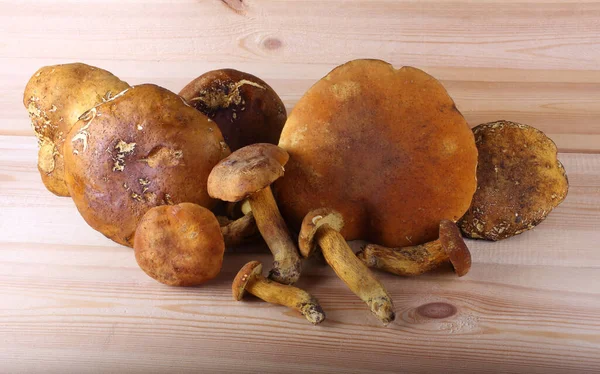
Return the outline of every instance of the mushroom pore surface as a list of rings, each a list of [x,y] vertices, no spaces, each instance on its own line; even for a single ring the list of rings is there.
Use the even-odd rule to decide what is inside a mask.
[[[568,179],[564,168],[557,157],[557,148],[553,141],[542,132],[530,126],[507,121],[498,121],[477,126],[473,130],[479,152],[479,163],[477,169],[478,187],[469,210],[459,222],[459,226],[465,236],[472,238],[491,240],[495,241],[510,237],[531,229],[544,220],[549,213],[564,200],[568,192]]]
[[[476,188],[477,151],[472,133],[465,120],[444,88],[435,78],[416,68],[404,67],[397,69],[385,62],[377,60],[355,60],[338,67],[314,85],[300,100],[289,117],[283,130],[279,145],[291,155],[284,175],[275,185],[281,211],[293,228],[299,229],[302,219],[309,211],[321,207],[331,208],[341,213],[346,224],[340,233],[348,240],[362,239],[386,246],[401,246],[414,245],[433,240],[437,237],[439,222],[443,219],[458,220],[468,208]]]

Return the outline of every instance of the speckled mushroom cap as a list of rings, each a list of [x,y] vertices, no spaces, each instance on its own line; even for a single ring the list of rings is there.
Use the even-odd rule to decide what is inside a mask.
[[[181,90],[180,95],[194,107],[216,122],[220,128],[226,142],[232,151],[234,151],[247,145],[258,143],[268,143],[277,144],[283,127],[287,118],[285,106],[277,94],[266,82],[251,74],[231,69],[221,69],[208,72],[193,80]]]
[[[148,209],[160,205],[190,202],[209,208],[216,202],[208,195],[206,184],[210,171],[229,151],[216,124],[199,112],[186,104],[178,95],[155,85],[147,84],[133,87],[110,100],[88,111],[75,125],[69,134],[65,143],[66,181],[71,195],[80,213],[89,225],[120,244],[132,246],[135,229],[141,217]]]
[[[166,205],[155,207],[148,210],[141,219],[137,228],[134,243],[135,256],[138,264],[149,276],[162,283],[173,286],[196,286],[216,277],[221,269],[225,247],[223,237],[218,221],[211,211],[198,205],[190,203],[183,203],[174,206]]]
[[[258,143],[241,148],[219,162],[212,170],[208,178],[208,192],[211,197],[230,202],[237,202],[270,185],[284,174],[284,166],[289,158],[287,152],[277,146],[266,143]]]
[[[439,239],[442,247],[449,258],[455,270],[456,274],[460,277],[468,273],[471,266],[471,254],[463,239],[459,229],[455,223],[449,220],[441,220],[439,228]]]
[[[355,60],[336,68],[312,87],[300,100],[291,113],[282,133],[279,145],[290,154],[285,176],[275,183],[280,209],[290,225],[297,230],[308,211],[321,207],[329,207],[341,213],[345,223],[342,234],[347,240],[362,239],[389,247],[397,247],[420,244],[437,238],[439,222],[443,219],[458,220],[467,210],[476,187],[476,173],[477,153],[472,132],[443,86],[433,77],[418,69],[411,67],[396,69],[388,63],[377,60]]]
[[[245,288],[248,282],[256,275],[262,274],[262,264],[257,261],[250,261],[242,267],[234,279],[232,286],[232,292],[234,300],[238,301],[242,299],[245,293]]]
[[[553,141],[542,132],[530,126],[507,121],[498,121],[477,126],[473,130],[479,153],[479,162],[477,170],[478,186],[470,208],[459,222],[459,226],[464,235],[471,238],[494,240],[501,240],[521,233],[534,227],[546,218],[549,213],[564,200],[568,192],[568,180],[563,166],[557,158],[557,148]]]
[[[343,229],[344,223],[342,215],[338,212],[327,208],[319,208],[308,213],[303,220],[299,236],[299,250],[303,257],[308,258],[318,247],[315,238],[318,228],[327,223],[330,227],[339,232]]]
[[[31,78],[25,87],[23,102],[29,113],[33,129],[38,139],[39,144],[38,159],[38,168],[43,182],[47,189],[58,196],[70,196],[64,178],[64,168],[63,145],[71,128],[82,114],[94,106],[114,96],[130,86],[108,71],[81,63],[72,63],[42,67]]]

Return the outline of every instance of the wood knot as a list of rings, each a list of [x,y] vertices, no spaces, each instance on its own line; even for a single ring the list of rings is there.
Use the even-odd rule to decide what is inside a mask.
[[[237,14],[244,15],[246,9],[246,5],[245,5],[243,0],[221,0],[222,4],[223,3]]]
[[[274,38],[268,38],[263,41],[263,47],[268,50],[276,50],[282,47],[283,45],[282,41],[280,39]]]
[[[442,302],[434,302],[432,303],[424,304],[417,308],[417,313],[422,316],[429,318],[440,319],[449,317],[455,315],[457,312],[457,308],[450,304]]]

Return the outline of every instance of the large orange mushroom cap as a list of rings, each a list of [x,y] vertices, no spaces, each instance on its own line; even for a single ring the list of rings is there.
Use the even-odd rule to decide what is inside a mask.
[[[467,211],[476,188],[477,149],[470,128],[441,83],[421,70],[411,67],[396,69],[388,63],[378,60],[355,60],[339,66],[318,82],[302,97],[292,112],[283,130],[279,145],[291,155],[284,176],[276,184],[279,205],[288,222],[298,229],[304,216],[311,210],[322,207],[334,209],[342,214],[345,224],[341,232],[347,240],[362,239],[386,246],[403,246],[420,244],[437,238],[439,223],[442,219],[456,221]]]

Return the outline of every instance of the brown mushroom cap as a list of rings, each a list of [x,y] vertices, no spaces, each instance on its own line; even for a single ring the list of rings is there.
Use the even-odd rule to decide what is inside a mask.
[[[264,81],[253,75],[232,69],[221,69],[208,72],[191,81],[188,85],[181,90],[180,95],[194,107],[216,122],[220,128],[226,142],[233,151],[248,145],[258,143],[268,143],[277,144],[283,127],[287,118],[285,106],[274,90]]]
[[[456,274],[460,277],[468,273],[471,266],[471,254],[462,237],[460,231],[455,223],[449,220],[441,220],[439,227],[439,239],[442,247],[446,253],[455,270]]]
[[[327,224],[340,233],[344,226],[343,216],[339,213],[328,208],[321,208],[309,212],[305,217],[302,223],[298,241],[301,255],[306,258],[310,256],[318,247],[315,238],[318,228],[325,224]]]
[[[216,203],[208,194],[206,184],[210,171],[229,151],[216,125],[199,112],[185,104],[179,96],[161,87],[147,84],[133,87],[120,95],[90,110],[78,121],[69,134],[65,143],[66,179],[70,193],[79,211],[89,225],[120,244],[132,246],[135,229],[141,217],[148,209],[159,205],[189,202],[210,208]]]
[[[390,247],[397,247],[420,244],[437,238],[439,222],[443,219],[458,220],[469,207],[476,185],[476,173],[477,153],[472,132],[445,89],[435,78],[416,68],[404,67],[396,70],[388,63],[377,60],[355,60],[347,63],[335,69],[313,86],[300,100],[290,115],[282,133],[279,145],[290,154],[290,161],[286,167],[286,175],[275,184],[282,213],[292,227],[299,228],[303,218],[311,210],[326,206],[342,213],[345,225],[341,233],[347,240],[362,239]]]
[[[31,78],[25,87],[23,102],[29,113],[34,131],[38,139],[40,148],[38,154],[38,168],[43,182],[47,189],[58,196],[70,196],[64,178],[63,145],[71,128],[82,114],[94,106],[114,96],[130,86],[108,71],[81,63],[72,63],[44,67],[38,70]]]
[[[217,276],[220,272],[225,248],[224,241],[218,221],[211,211],[198,205],[190,203],[183,203],[173,206],[163,205],[148,210],[141,219],[137,228],[134,243],[135,255],[139,266],[151,277],[162,283],[173,286],[193,286],[201,284]]]
[[[459,222],[459,226],[465,236],[496,241],[519,234],[534,227],[546,218],[549,213],[564,200],[568,192],[568,180],[563,166],[557,158],[557,148],[553,141],[542,132],[530,126],[507,121],[498,121],[477,126],[473,130],[479,153],[479,163],[477,169],[478,187],[469,210]]]
[[[270,185],[284,174],[284,166],[289,158],[288,153],[277,146],[266,143],[260,143],[247,146],[237,150],[217,164],[210,173],[208,180],[208,193],[213,197],[224,201],[237,202]]]
[[[248,282],[253,276],[262,274],[262,264],[257,261],[250,261],[241,268],[234,279],[232,286],[232,290],[233,298],[237,301],[241,300],[245,293],[245,288]]]

